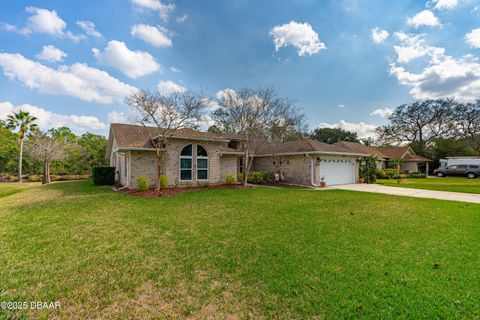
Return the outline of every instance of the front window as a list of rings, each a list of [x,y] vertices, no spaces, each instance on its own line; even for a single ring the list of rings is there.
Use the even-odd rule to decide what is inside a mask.
[[[196,158],[197,164],[197,180],[207,180],[208,178],[208,154],[205,148],[200,145],[197,145],[197,160]]]
[[[192,148],[193,148],[192,144],[185,146],[182,150],[180,156],[180,180],[192,180]]]

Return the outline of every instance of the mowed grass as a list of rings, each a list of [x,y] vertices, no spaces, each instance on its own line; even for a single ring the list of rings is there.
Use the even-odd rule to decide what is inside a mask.
[[[0,199],[0,301],[61,301],[61,308],[56,310],[33,310],[3,313],[4,317],[88,319],[243,319],[247,318],[312,319],[471,319],[480,317],[480,206],[466,203],[419,199],[336,190],[321,191],[265,188],[211,190],[183,193],[167,198],[140,198],[112,192],[109,187],[94,187],[88,181],[54,183],[47,186],[32,186],[20,192]]]
[[[423,189],[443,191],[463,192],[468,193],[480,193],[480,178],[473,179],[469,179],[464,177],[447,177],[441,178],[431,177],[433,178],[413,179],[403,179],[403,183],[399,184],[397,180],[391,179],[382,179],[377,181],[377,183],[389,186],[403,187],[408,188]]]

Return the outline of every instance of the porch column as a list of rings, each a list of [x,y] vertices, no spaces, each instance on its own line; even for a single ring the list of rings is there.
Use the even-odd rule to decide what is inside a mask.
[[[426,162],[426,176],[428,176],[429,172],[429,162]]]

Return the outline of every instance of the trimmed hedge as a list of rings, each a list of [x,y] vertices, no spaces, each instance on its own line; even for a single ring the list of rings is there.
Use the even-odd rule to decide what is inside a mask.
[[[94,167],[92,170],[92,180],[95,186],[96,185],[113,185],[115,182],[115,167]]]
[[[248,183],[257,184],[267,183],[271,183],[275,181],[275,173],[273,172],[250,172],[248,176],[247,181]]]

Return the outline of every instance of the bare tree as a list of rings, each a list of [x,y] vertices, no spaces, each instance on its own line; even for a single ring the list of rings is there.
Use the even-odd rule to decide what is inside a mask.
[[[201,119],[204,110],[208,104],[208,100],[204,97],[202,93],[193,93],[192,91],[178,92],[171,93],[167,95],[162,95],[157,92],[153,93],[147,90],[140,90],[127,97],[126,102],[137,114],[137,122],[144,126],[149,135],[150,141],[154,148],[157,160],[156,177],[156,192],[160,193],[160,179],[162,172],[162,165],[167,148],[172,139],[178,129],[196,127]]]
[[[480,151],[480,99],[472,103],[459,104],[455,107],[454,111],[455,115],[457,132],[459,137],[470,140],[477,151]]]
[[[390,124],[380,127],[376,129],[379,139],[383,144],[410,142],[418,142],[424,146],[436,139],[442,137],[448,137],[454,134],[455,130],[454,107],[458,104],[452,99],[447,99],[441,98],[441,99],[417,101],[397,107],[389,118]]]
[[[27,153],[33,158],[40,161],[44,163],[44,173],[42,181],[42,184],[47,184],[51,182],[50,177],[50,165],[52,161],[57,160],[61,160],[66,156],[67,152],[66,148],[71,144],[63,140],[54,138],[38,131],[34,133],[34,134],[27,144]]]
[[[225,89],[217,99],[219,108],[213,113],[213,118],[219,127],[224,131],[237,133],[242,136],[244,178],[243,184],[246,185],[249,172],[250,171],[256,146],[260,139],[270,138],[271,142],[280,140],[298,123],[301,117],[297,115],[297,111],[291,102],[287,99],[278,97],[272,88],[259,88],[255,89],[247,88],[243,88],[238,90]]]
[[[269,105],[271,111],[266,124],[265,139],[272,144],[272,157],[275,163],[276,173],[281,173],[281,162],[277,147],[278,144],[285,141],[290,135],[302,135],[307,132],[307,126],[305,120],[305,115],[294,105],[290,99],[286,98],[280,98],[274,97]]]

